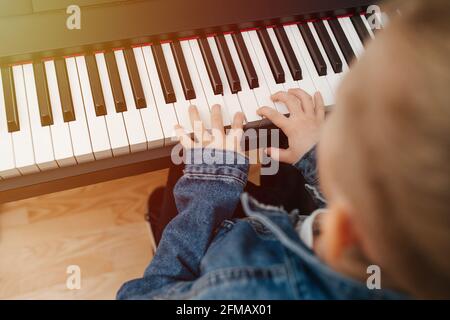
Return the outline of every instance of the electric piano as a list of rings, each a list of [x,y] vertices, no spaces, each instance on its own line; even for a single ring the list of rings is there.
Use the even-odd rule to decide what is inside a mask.
[[[367,41],[376,36],[364,11],[375,1],[353,0],[236,0],[216,1],[194,0],[70,0],[11,0],[0,3],[0,203],[72,188],[167,167],[174,134],[174,125],[179,124],[192,131],[187,111],[189,104],[197,105],[203,120],[209,126],[209,108],[216,103],[221,104],[225,125],[229,124],[235,112],[244,111],[247,127],[259,127],[264,122],[255,112],[259,106],[269,106],[287,114],[287,108],[270,100],[270,95],[280,90],[299,87],[310,93],[321,91],[327,106],[333,105],[336,88],[352,62],[360,57]],[[79,4],[79,29],[71,29],[65,24],[70,16],[66,11],[68,4]]]

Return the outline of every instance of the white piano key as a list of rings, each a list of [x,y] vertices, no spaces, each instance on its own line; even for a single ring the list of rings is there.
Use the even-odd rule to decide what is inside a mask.
[[[191,133],[193,131],[188,111],[191,104],[190,100],[186,100],[177,69],[171,48],[169,43],[162,43],[161,46],[167,66],[176,98],[174,105],[178,120],[180,125],[183,126],[187,133]]]
[[[40,171],[35,161],[30,123],[28,111],[26,92],[22,66],[12,66],[18,114],[20,123],[20,130],[12,133],[13,142],[16,166],[22,175],[35,173]]]
[[[325,76],[319,76],[316,69],[302,36],[299,29],[297,25],[292,25],[288,27],[291,31],[301,55],[304,59],[305,65],[317,90],[321,93],[324,100],[325,106],[330,106],[334,104],[334,96],[331,89]]]
[[[66,66],[75,115],[75,121],[69,122],[69,125],[72,139],[74,154],[78,163],[83,163],[95,160],[93,152],[85,113],[83,100],[81,92],[75,58],[71,57],[65,59]]]
[[[195,61],[196,66],[204,91],[206,97],[210,108],[214,105],[218,104],[222,106],[222,108],[226,105],[222,95],[215,95],[213,90],[201,52],[199,46],[198,42],[195,38],[194,40],[189,40],[190,45],[192,54]],[[205,122],[205,127],[210,129],[210,121]],[[203,117],[202,116],[202,120],[205,121]],[[210,114],[207,116],[210,117]]]
[[[324,24],[331,39],[333,43],[334,47],[335,47],[342,62],[343,66],[343,71],[339,74],[338,75],[338,81],[340,85],[344,77],[348,72],[349,70],[349,67],[342,52],[340,47],[328,22],[329,21],[324,20]]]
[[[283,69],[285,73],[285,78],[286,82],[283,85],[286,90],[298,88],[302,89],[311,95],[315,94],[315,89],[314,85],[311,80],[307,75],[303,77],[303,69],[302,72],[302,80],[296,81],[294,80],[290,71],[288,65],[277,38],[272,28],[267,28],[268,32],[273,44],[278,56]]]
[[[342,73],[338,74],[342,77],[341,78],[349,71],[349,67],[344,56],[340,47],[329,24],[330,23],[326,20],[323,20],[325,27],[331,39],[333,44],[336,49],[341,60],[343,65],[343,69]]]
[[[342,18],[337,18],[338,21],[349,43],[352,49],[355,54],[355,57],[359,59],[360,55],[360,54],[355,45],[353,41],[353,38],[347,29],[347,23],[344,19],[344,17],[340,17]]]
[[[272,28],[267,28],[268,33],[278,57],[279,57],[280,63],[284,71],[285,75],[285,83],[283,83],[283,86],[286,91],[290,89],[292,89],[299,88],[299,84],[293,79],[290,71],[281,48],[278,42],[278,40]],[[283,105],[284,109],[279,112],[281,112],[285,114],[289,113],[288,109]],[[309,93],[312,91],[310,87],[303,89]]]
[[[308,93],[308,94],[313,95],[316,91],[320,91],[315,85],[312,79],[312,75],[309,70],[302,55],[291,30],[290,26],[283,26],[286,33],[295,55],[302,71],[302,80],[298,80],[299,87]]]
[[[362,13],[361,18],[371,38],[374,39],[375,37],[373,30],[371,28],[366,16],[363,14]]]
[[[54,61],[47,61],[44,63],[45,67],[50,102],[52,110],[53,120],[54,123],[50,127],[54,151],[55,159],[60,167],[75,165],[76,164],[76,160],[74,156],[70,131],[69,124],[64,122],[61,104],[57,79]]]
[[[358,33],[357,33],[355,28],[350,18],[351,17],[345,17],[344,20],[347,26],[347,29],[351,35],[358,52],[359,52],[360,57],[364,52],[365,50],[364,45],[359,37]]]
[[[136,106],[130,80],[128,74],[125,58],[122,49],[114,51],[115,56],[121,83],[127,108],[127,111],[122,113],[124,119],[130,146],[131,152],[147,151],[147,140],[140,112],[136,107]]]
[[[239,100],[241,104],[242,110],[244,112],[247,122],[251,122],[260,121],[261,117],[257,114],[257,110],[259,106],[254,93],[249,86],[242,66],[236,49],[231,35],[226,33],[225,38],[238,75],[240,79],[241,87],[242,90],[238,93]]]
[[[327,67],[327,73],[326,78],[332,90],[333,95],[337,94],[336,93],[337,88],[340,82],[340,79],[338,74],[336,74],[332,67],[327,54],[318,35],[312,22],[308,22],[308,25],[315,40]]]
[[[5,110],[5,102],[4,98],[2,78],[0,73],[0,177],[6,179],[15,177],[20,175],[20,173],[15,167],[14,155],[13,144],[11,133],[8,132],[6,115]]]
[[[243,112],[239,101],[238,94],[233,94],[230,87],[225,71],[220,55],[217,45],[215,41],[214,37],[208,37],[208,41],[220,77],[223,85],[223,93],[224,105],[222,109],[221,108],[224,124],[226,126],[231,125],[232,120],[234,116],[237,112]]]
[[[105,118],[104,116],[97,117],[95,110],[88,72],[84,56],[76,56],[76,61],[83,99],[90,137],[95,158],[98,160],[112,157],[112,153]]]
[[[271,95],[284,90],[283,84],[276,83],[271,71],[270,66],[258,37],[258,36],[255,30],[251,31],[242,32],[242,36],[246,45],[257,74],[260,87],[254,89],[256,97],[260,106],[266,106],[275,108],[280,112],[286,111],[286,108],[283,104],[278,102],[274,103],[271,99]]]
[[[148,148],[151,149],[161,147],[164,145],[164,135],[161,126],[160,119],[154,98],[153,92],[144,59],[143,53],[141,47],[135,47],[133,50],[135,57],[137,67],[144,93],[145,99],[148,107],[140,109],[142,119],[148,143]]]
[[[340,23],[343,30],[357,58],[361,58],[360,57],[364,51],[364,48],[355,30],[349,17],[341,17],[343,18],[338,18],[339,23]]]
[[[129,154],[130,150],[128,138],[122,114],[116,112],[114,100],[108,74],[104,53],[97,53],[95,56],[98,70],[107,113],[105,116],[112,152],[114,156]]]
[[[284,59],[283,52],[278,42],[277,37],[274,32],[272,28],[267,28],[267,32],[269,36],[279,60],[284,72],[285,78],[285,82],[279,84],[284,92],[290,89],[294,89],[299,87],[297,83],[293,79],[286,62]],[[277,103],[277,108],[279,112],[284,114],[288,114],[289,112],[288,108],[282,103]],[[264,54],[265,59],[267,59],[266,55]]]
[[[196,94],[196,98],[190,101],[192,104],[196,105],[201,119],[207,129],[211,127],[210,114],[210,107],[199,75],[193,54],[190,47],[189,40],[184,40],[179,42],[180,43],[186,62],[193,86]]]
[[[290,89],[300,88],[298,84],[293,78],[286,61],[284,55],[274,31],[273,28],[267,28],[267,31],[279,59],[281,65],[285,74],[285,81],[283,84],[283,86],[286,91]],[[285,109],[283,113],[288,113],[288,109]]]
[[[148,74],[153,91],[156,104],[160,118],[161,124],[163,131],[165,139],[165,145],[172,144],[176,141],[175,136],[176,138],[174,127],[178,124],[178,120],[175,112],[173,103],[166,103],[162,90],[157,70],[153,56],[150,46],[143,46],[142,49],[147,69]]]
[[[47,126],[42,126],[41,121],[38,102],[33,66],[31,63],[30,63],[23,65],[23,69],[26,93],[28,105],[28,111],[30,122],[35,160],[40,170],[47,170],[56,168],[58,166],[55,160],[52,143],[50,128]]]

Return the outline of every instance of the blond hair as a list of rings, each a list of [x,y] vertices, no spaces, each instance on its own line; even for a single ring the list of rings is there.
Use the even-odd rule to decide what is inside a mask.
[[[391,23],[369,46],[367,52],[346,79],[338,92],[338,107],[331,121],[342,128],[343,135],[335,138],[343,149],[332,154],[336,158],[333,176],[354,207],[357,218],[372,247],[369,259],[380,266],[393,282],[396,288],[419,298],[450,298],[450,56],[450,0],[409,0],[396,2],[393,7],[400,7],[401,14],[391,12]]]

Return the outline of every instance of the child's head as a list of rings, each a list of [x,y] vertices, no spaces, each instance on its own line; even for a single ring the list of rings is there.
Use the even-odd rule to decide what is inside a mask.
[[[332,266],[343,271],[351,269],[344,260],[357,256],[359,261],[366,261],[380,266],[382,285],[406,292],[416,297],[450,297],[450,10],[450,2],[446,0],[412,0],[402,3],[401,16],[394,17],[386,30],[377,34],[377,39],[369,45],[366,53],[354,67],[339,90],[335,110],[326,124],[319,150],[319,169],[323,190],[328,198],[331,214],[326,217],[323,238],[323,257]]]

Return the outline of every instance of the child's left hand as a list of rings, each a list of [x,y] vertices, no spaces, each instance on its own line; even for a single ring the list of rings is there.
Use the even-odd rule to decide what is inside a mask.
[[[194,136],[194,140],[185,132],[184,128],[180,125],[175,126],[176,133],[183,147],[187,149],[197,148],[207,148],[231,151],[244,154],[241,145],[241,140],[243,135],[244,115],[242,112],[235,113],[231,127],[231,128],[226,135],[225,132],[221,110],[221,106],[217,104],[212,106],[211,111],[211,132],[207,131],[201,119],[196,106],[192,105],[189,108],[189,113]]]

